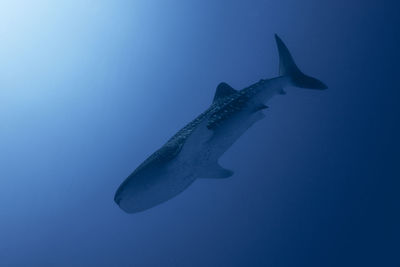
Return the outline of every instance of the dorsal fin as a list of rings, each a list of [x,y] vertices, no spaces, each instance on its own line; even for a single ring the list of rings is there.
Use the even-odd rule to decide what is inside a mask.
[[[222,82],[217,87],[214,97],[213,102],[214,102],[225,97],[236,93],[238,91],[234,89],[231,86],[226,83]]]

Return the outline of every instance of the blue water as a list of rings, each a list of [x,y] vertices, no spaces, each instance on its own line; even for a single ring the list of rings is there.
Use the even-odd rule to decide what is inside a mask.
[[[104,1],[2,0],[0,9],[0,266],[400,266],[399,197],[399,54],[398,5],[389,1],[356,0],[322,1],[313,0],[251,1]],[[267,117],[249,130],[221,159],[221,165],[235,171],[234,176],[224,180],[200,179],[179,196],[150,210],[132,215],[124,213],[113,201],[115,189],[140,163],[178,130],[210,105],[217,83],[225,81],[238,90],[259,80],[277,76],[278,56],[273,37],[277,32],[288,46],[301,69],[325,82],[330,88],[324,92],[288,88],[286,96],[278,96],[268,103]]]

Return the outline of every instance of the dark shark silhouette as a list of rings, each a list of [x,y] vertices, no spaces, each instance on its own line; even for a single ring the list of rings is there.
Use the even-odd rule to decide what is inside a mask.
[[[198,178],[226,178],[232,176],[233,172],[222,167],[218,164],[218,160],[244,132],[256,122],[264,117],[262,110],[268,107],[264,103],[277,94],[285,94],[283,88],[287,86],[322,90],[328,88],[325,84],[318,80],[302,73],[296,65],[288,49],[279,37],[275,35],[280,61],[278,77],[261,81],[241,90],[236,90],[224,82],[219,84],[216,90],[212,105],[167,141],[167,143],[149,157],[121,184],[116,193],[114,199],[121,209],[128,213],[134,213],[148,209],[166,201],[181,193]]]

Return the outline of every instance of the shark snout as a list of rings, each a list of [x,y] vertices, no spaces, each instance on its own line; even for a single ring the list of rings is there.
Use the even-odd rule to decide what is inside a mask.
[[[114,201],[119,205],[122,198],[117,194],[114,196]]]
[[[120,207],[120,203],[123,198],[123,189],[121,185],[116,192],[114,196],[114,200]]]

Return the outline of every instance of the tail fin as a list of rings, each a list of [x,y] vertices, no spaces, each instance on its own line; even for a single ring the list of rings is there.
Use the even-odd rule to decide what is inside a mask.
[[[312,77],[306,75],[301,72],[295,63],[288,49],[279,36],[275,34],[275,37],[279,53],[279,57],[280,61],[279,66],[279,74],[285,76],[289,76],[291,79],[292,85],[302,88],[315,89],[320,90],[327,89],[327,86],[322,82]]]

